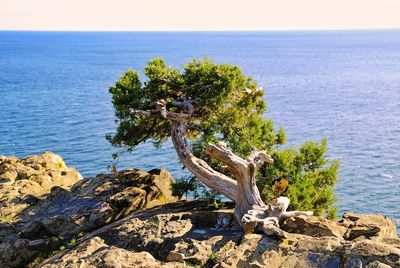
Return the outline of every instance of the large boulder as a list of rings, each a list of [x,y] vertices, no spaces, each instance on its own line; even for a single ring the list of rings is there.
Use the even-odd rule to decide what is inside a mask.
[[[343,239],[350,240],[362,240],[367,239],[379,241],[383,241],[393,239],[397,239],[398,237],[395,223],[387,217],[379,214],[358,214],[347,212],[343,214],[342,220],[336,221],[327,220],[321,217],[309,216],[298,216],[289,218],[284,221],[282,228],[289,233],[296,233],[316,237],[332,236]]]
[[[123,213],[127,214],[136,209],[142,207],[150,207],[163,204],[169,202],[173,199],[172,195],[171,186],[173,179],[169,172],[164,169],[154,169],[147,172],[136,169],[131,169],[109,174],[101,174],[89,179],[81,181],[75,184],[71,191],[75,194],[87,198],[95,199],[107,202],[116,210],[123,210]]]
[[[0,214],[1,220],[10,222],[17,221],[20,213],[22,211],[38,200],[43,195],[49,192],[52,187],[59,186],[68,189],[83,177],[73,168],[67,167],[65,163],[61,157],[51,152],[46,152],[39,156],[30,156],[23,159],[19,159],[15,157],[10,157],[0,156]]]

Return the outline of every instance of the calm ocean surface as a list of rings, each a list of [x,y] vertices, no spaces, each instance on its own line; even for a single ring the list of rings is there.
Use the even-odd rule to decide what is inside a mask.
[[[15,155],[21,157],[49,150],[61,155],[70,166],[75,166],[86,178],[105,171],[112,162],[111,154],[116,150],[104,139],[105,134],[115,131],[114,116],[108,89],[127,68],[141,70],[152,57],[161,56],[171,65],[178,67],[194,57],[208,56],[219,62],[240,65],[246,74],[252,75],[266,91],[265,95],[268,105],[267,116],[272,118],[277,126],[282,125],[286,131],[289,146],[297,146],[307,140],[319,140],[324,136],[328,138],[329,158],[340,160],[341,168],[336,190],[340,210],[368,213],[383,213],[395,219],[400,227],[400,30],[385,31],[276,32],[212,33],[115,33],[51,32],[0,32],[0,155]],[[130,155],[124,155],[119,164],[119,168],[134,167],[146,170],[163,167],[169,169],[176,178],[183,173],[170,143],[157,151],[150,143],[141,145]]]

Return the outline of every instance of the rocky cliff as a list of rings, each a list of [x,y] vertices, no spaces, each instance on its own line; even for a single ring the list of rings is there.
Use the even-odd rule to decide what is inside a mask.
[[[286,238],[269,237],[261,234],[244,234],[232,217],[233,204],[226,203],[224,209],[211,209],[201,201],[174,202],[169,188],[172,178],[166,170],[154,170],[147,172],[136,170],[129,170],[100,175],[90,179],[82,179],[79,173],[67,167],[59,156],[46,152],[41,156],[22,159],[0,157],[0,178],[1,208],[4,212],[0,228],[0,267],[208,267],[400,267],[400,244],[394,223],[385,216],[345,213],[340,221],[331,221],[318,217],[295,217],[287,219],[281,225],[286,234]],[[39,176],[49,176],[53,185],[41,186]],[[35,169],[33,162],[43,163],[47,159],[58,159]],[[30,170],[29,176],[19,170]],[[16,210],[11,210],[16,203]]]

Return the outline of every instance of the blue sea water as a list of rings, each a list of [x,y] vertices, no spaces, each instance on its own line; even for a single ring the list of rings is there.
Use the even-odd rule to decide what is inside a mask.
[[[217,62],[240,65],[245,73],[254,77],[265,90],[265,95],[268,105],[266,116],[272,118],[276,125],[282,125],[287,133],[288,146],[297,146],[307,140],[318,140],[327,136],[330,159],[339,159],[341,164],[340,177],[336,187],[337,203],[341,211],[355,211],[365,213],[383,213],[396,220],[400,227],[400,30],[382,30],[377,31],[245,32],[162,32],[120,32],[116,33],[96,32],[0,32],[0,154],[22,157],[50,150],[64,157],[68,165],[76,167],[86,178],[105,171],[112,162],[111,154],[116,151],[104,138],[106,134],[115,131],[114,115],[108,89],[127,68],[141,70],[152,57],[161,56],[171,65],[178,67],[194,57],[210,56]],[[119,163],[119,168],[134,167],[143,169],[168,168],[176,178],[184,173],[169,142],[158,151],[149,143],[140,145],[131,155],[124,155]]]

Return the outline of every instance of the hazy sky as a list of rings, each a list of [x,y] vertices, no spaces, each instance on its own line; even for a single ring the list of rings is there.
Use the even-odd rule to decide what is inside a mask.
[[[370,28],[400,28],[400,0],[245,0],[241,1],[235,0],[142,0],[138,1],[134,0],[0,0],[0,30],[136,30],[270,30],[293,29],[347,29]]]

